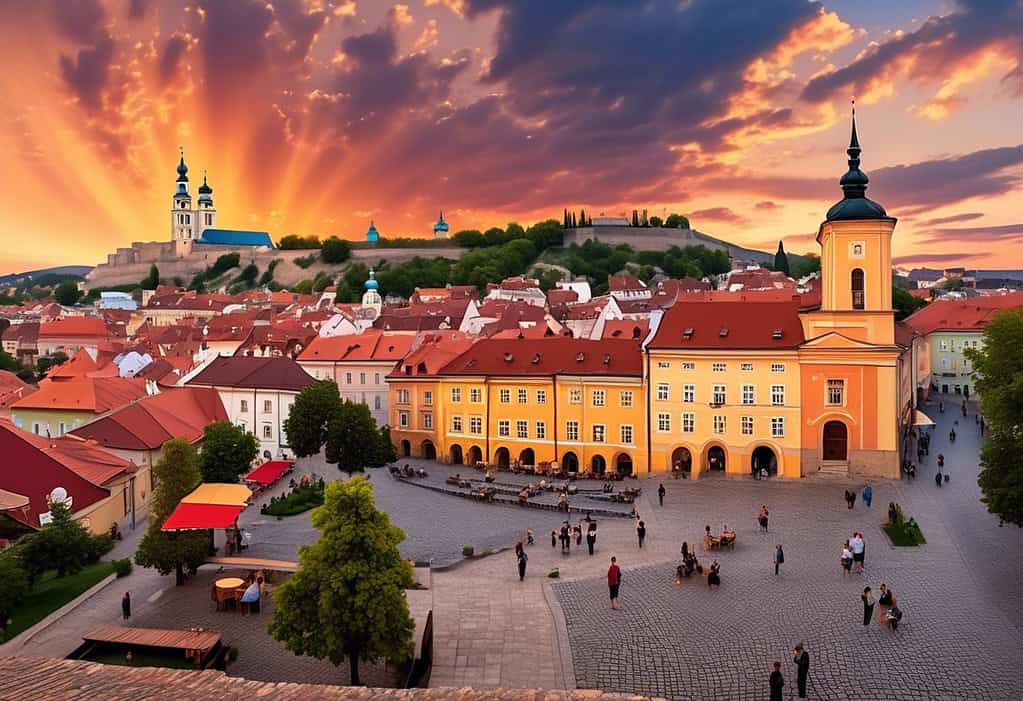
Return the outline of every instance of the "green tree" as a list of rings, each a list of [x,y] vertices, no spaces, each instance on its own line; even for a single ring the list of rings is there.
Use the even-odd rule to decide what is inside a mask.
[[[774,270],[785,273],[786,277],[790,275],[790,271],[788,258],[784,250],[783,242],[779,239],[778,248],[774,260]]]
[[[345,400],[331,418],[328,424],[325,452],[326,462],[338,465],[339,469],[350,474],[376,464],[381,451],[379,444],[380,436],[376,423],[366,405]]]
[[[396,449],[391,438],[390,427],[386,424],[379,427],[379,434],[374,457],[370,464],[371,467],[382,467],[396,461],[398,457]]]
[[[895,319],[900,320],[904,319],[927,304],[926,300],[915,297],[908,291],[896,285],[893,285],[892,292],[892,304],[895,311]]]
[[[201,483],[199,459],[195,449],[185,438],[175,438],[164,443],[163,456],[152,469],[156,484],[153,494],[148,528],[140,543],[135,556],[135,562],[141,566],[154,568],[163,575],[175,572],[177,585],[184,584],[186,567],[193,572],[204,562],[208,551],[208,536],[202,531],[163,532],[161,528],[168,517],[185,497]]]
[[[229,253],[219,256],[211,267],[207,269],[205,277],[207,280],[215,278],[226,272],[226,271],[239,266],[240,262],[240,253]]]
[[[158,267],[154,264],[152,264],[147,277],[142,280],[140,284],[140,288],[147,290],[155,290],[159,284],[160,280]]]
[[[515,222],[510,222],[505,229],[505,239],[508,241],[526,237],[526,230],[519,224]]]
[[[293,291],[302,294],[311,294],[313,287],[313,280],[308,278],[307,278],[300,281],[293,286]]]
[[[638,227],[640,226],[638,210],[634,209],[632,212],[632,220],[631,225],[634,227]]]
[[[496,246],[505,243],[507,239],[505,231],[498,227],[491,227],[483,233],[486,246]]]
[[[941,288],[947,290],[958,290],[964,287],[964,283],[962,279],[957,277],[947,279],[941,284]]]
[[[663,226],[663,222],[661,218],[656,216],[652,216],[649,221],[651,226],[659,228]]]
[[[675,213],[668,215],[665,221],[665,226],[669,228],[676,228],[689,229],[690,227],[688,218],[682,215]]]
[[[451,238],[452,242],[456,245],[461,247],[470,248],[480,247],[486,245],[486,241],[482,232],[474,229],[458,231]]]
[[[307,249],[309,250],[321,248],[321,242],[317,236],[302,237],[294,234],[282,236],[277,246],[280,250],[298,250]]]
[[[350,243],[335,236],[332,236],[323,242],[320,253],[321,258],[325,263],[332,264],[339,264],[348,260],[351,254],[351,247]]]
[[[0,349],[0,370],[3,370],[16,373],[23,369],[18,361],[12,356],[1,348]]]
[[[1002,522],[1007,522],[1023,527],[1023,461],[1019,460],[1023,451],[1023,364],[1023,310],[1016,309],[1001,312],[987,324],[983,332],[983,342],[978,349],[967,349],[966,353],[974,368],[974,375],[989,433],[988,439],[981,450],[979,481],[981,500]]]
[[[54,291],[54,296],[57,302],[64,306],[73,306],[78,302],[82,295],[77,282],[73,280],[65,280],[58,285]]]
[[[11,617],[18,606],[29,590],[29,582],[28,577],[21,564],[19,558],[9,554],[0,555],[0,641],[5,640],[6,623]]]
[[[567,208],[565,208],[563,214],[563,227],[566,229],[570,227],[570,222]]]
[[[804,277],[820,270],[820,258],[815,254],[811,253],[804,256],[804,260],[795,266],[793,277],[797,279]]]
[[[305,387],[296,398],[291,407],[287,418],[284,423],[284,430],[289,446],[296,456],[303,457],[318,454],[327,441],[329,423],[341,408],[341,400],[337,384],[331,380],[321,380]]]
[[[412,653],[414,625],[404,591],[413,585],[412,566],[400,556],[398,546],[405,538],[404,531],[390,523],[386,513],[375,508],[371,483],[365,479],[356,477],[346,481],[327,484],[324,504],[312,513],[312,523],[321,533],[315,544],[300,548],[298,572],[272,592],[275,608],[269,627],[270,634],[297,655],[307,655],[339,665],[348,658],[351,685],[360,685],[359,662],[383,659],[402,660]]]
[[[86,566],[95,562],[113,547],[109,536],[94,536],[74,518],[70,508],[62,502],[54,502],[49,505],[51,520],[36,533],[30,536],[19,549],[20,558],[30,581],[34,581],[45,571],[55,569],[58,577],[79,572]]]
[[[575,213],[573,211],[571,214],[571,227],[575,229],[578,225],[576,219]]]
[[[241,273],[237,276],[236,281],[244,283],[248,286],[251,286],[255,282],[259,275],[258,267],[254,264],[249,264],[242,269]]]
[[[589,222],[587,219],[584,209],[580,210],[579,226],[588,226]]]
[[[227,420],[220,420],[205,426],[201,451],[199,457],[202,482],[236,483],[241,475],[251,470],[253,461],[258,457],[258,444],[255,436],[241,427]]]

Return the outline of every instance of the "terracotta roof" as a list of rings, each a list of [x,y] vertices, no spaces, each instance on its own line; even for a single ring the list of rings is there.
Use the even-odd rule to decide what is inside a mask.
[[[200,294],[193,291],[183,292],[175,291],[164,294],[159,288],[156,293],[150,298],[145,307],[151,309],[175,309],[195,311],[204,310],[220,311],[229,304],[235,302],[231,296],[218,294]]]
[[[409,353],[388,377],[393,378],[408,376],[418,377],[434,375],[449,362],[466,351],[475,343],[476,339],[457,331],[438,331],[425,334],[419,337],[420,344],[416,349]]]
[[[604,325],[602,338],[620,338],[644,340],[649,330],[649,320],[645,319],[634,320],[628,319],[622,320],[607,320]]]
[[[272,699],[278,701],[456,701],[534,701],[541,698],[545,701],[643,701],[648,698],[630,694],[613,694],[591,690],[577,691],[495,690],[475,691],[469,688],[403,689],[388,689],[317,684],[264,682],[229,676],[217,670],[180,670],[153,667],[142,668],[51,658],[10,657],[0,659],[0,698],[39,701],[65,701],[69,699],[102,699],[106,701],[137,701],[141,699],[171,698],[177,701],[251,701],[255,699]]]
[[[181,387],[166,390],[158,394],[144,398],[97,419],[72,431],[73,435],[94,440],[103,447],[130,450],[158,449],[168,440],[175,438],[184,438],[194,443],[202,438],[204,427],[215,421],[229,419],[216,389],[206,387]]]
[[[15,402],[35,392],[37,388],[24,382],[13,373],[5,370],[0,370],[0,409],[5,409]]]
[[[488,283],[487,290],[499,289],[513,291],[522,291],[530,289],[539,289],[539,281],[531,278],[526,278],[523,276],[516,276],[503,279],[500,283]]]
[[[18,340],[23,343],[36,343],[39,334],[40,326],[39,322],[27,322],[29,323],[12,324],[3,331],[2,339],[7,341]]]
[[[647,285],[637,278],[633,276],[623,275],[608,275],[608,288],[610,292],[621,291],[643,291],[648,289]]]
[[[907,290],[910,295],[916,298],[922,299],[929,300],[931,296],[931,290],[926,288],[916,288]]]
[[[785,302],[763,302],[753,305],[742,302],[722,302],[688,301],[673,306],[665,312],[654,337],[649,344],[650,349],[747,349],[789,349],[798,347],[804,340],[798,304],[791,300]]]
[[[441,369],[438,374],[449,375],[527,376],[563,374],[568,375],[590,375],[642,376],[642,354],[638,341],[617,339],[593,340],[562,337],[551,337],[542,339],[501,340],[493,339],[481,340]]]
[[[14,403],[11,409],[55,409],[93,412],[99,414],[123,406],[146,395],[145,382],[139,378],[99,377],[78,376],[66,379],[44,380],[40,382],[38,391]]]
[[[405,357],[411,349],[416,339],[414,334],[385,332],[375,329],[370,329],[361,334],[325,338],[317,336],[299,356],[298,361],[317,361],[348,362],[356,361],[395,362]]]
[[[110,334],[102,318],[91,316],[80,316],[78,317],[66,317],[41,323],[39,331],[39,338],[85,337],[105,338]]]
[[[914,329],[904,321],[895,321],[895,342],[899,345],[908,348],[912,343],[913,337],[915,333]]]
[[[904,320],[909,325],[919,333],[926,335],[938,330],[953,331],[979,331],[1001,311],[1023,307],[1023,291],[1000,295],[991,295],[974,297],[967,300],[937,300],[922,308]]]
[[[188,382],[189,385],[201,385],[227,387],[261,389],[274,389],[299,391],[315,381],[293,359],[281,357],[271,357],[267,358],[234,356],[230,357],[221,356],[216,358]]]
[[[562,304],[566,304],[578,301],[578,294],[575,290],[569,289],[552,289],[547,292],[548,305]]]
[[[148,364],[135,374],[135,377],[153,381],[163,385],[173,385],[181,377],[175,366],[165,358],[154,358],[154,360]],[[184,368],[187,371],[192,364],[189,362],[189,368]]]
[[[60,378],[67,378],[83,376],[96,377],[119,377],[119,367],[112,362],[114,355],[110,353],[97,353],[96,361],[85,349],[80,349],[73,357],[64,363],[49,370],[46,375],[49,379]]]
[[[479,317],[502,319],[509,317],[513,317],[517,320],[539,322],[545,318],[545,312],[542,307],[524,302],[504,299],[488,299],[478,306]]]

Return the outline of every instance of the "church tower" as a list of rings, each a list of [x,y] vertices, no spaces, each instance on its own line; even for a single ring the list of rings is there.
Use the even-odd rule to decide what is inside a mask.
[[[364,284],[365,292],[362,298],[362,306],[370,307],[375,310],[374,320],[380,315],[382,308],[383,302],[378,290],[379,284],[375,279],[375,272],[371,269],[369,272],[369,277]]]
[[[206,229],[216,228],[216,211],[212,197],[213,191],[212,187],[208,185],[206,172],[204,170],[204,176],[203,183],[198,189],[198,207],[196,212],[196,216],[198,220],[198,237],[202,236]]]
[[[188,191],[188,168],[183,159],[183,147],[180,147],[180,159],[177,169],[178,174],[171,213],[172,217],[172,241],[190,241],[196,238],[196,216],[192,209],[191,197]]]

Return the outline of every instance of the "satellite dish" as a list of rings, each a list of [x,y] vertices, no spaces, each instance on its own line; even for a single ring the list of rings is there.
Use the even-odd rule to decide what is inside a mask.
[[[51,491],[50,496],[50,503],[60,502],[62,503],[66,501],[68,497],[68,493],[66,489],[58,486]]]

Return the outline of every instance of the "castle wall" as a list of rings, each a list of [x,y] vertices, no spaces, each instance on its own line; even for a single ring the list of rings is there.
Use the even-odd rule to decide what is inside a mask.
[[[659,227],[604,226],[594,227],[567,228],[564,233],[564,246],[568,247],[573,244],[581,245],[587,240],[595,240],[613,246],[625,244],[638,251],[663,251],[672,246],[702,245],[708,248],[727,251],[733,259],[747,261],[768,261],[773,262],[774,254],[743,248],[720,240],[696,230]]]

